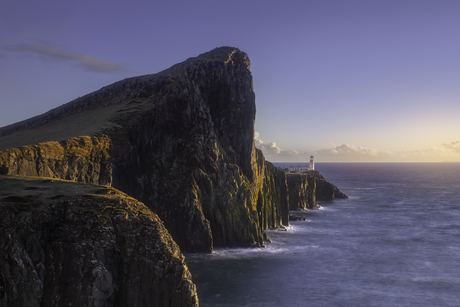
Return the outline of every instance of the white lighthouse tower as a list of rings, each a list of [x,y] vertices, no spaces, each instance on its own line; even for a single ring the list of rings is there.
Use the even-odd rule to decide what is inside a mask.
[[[314,157],[312,156],[310,157],[309,170],[314,170]]]

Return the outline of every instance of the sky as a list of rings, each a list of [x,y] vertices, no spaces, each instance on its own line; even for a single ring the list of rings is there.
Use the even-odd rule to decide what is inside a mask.
[[[460,162],[460,1],[454,0],[298,0],[234,0],[230,1],[208,0],[167,1],[163,0],[79,0],[0,0],[0,127],[35,116],[124,78],[159,72],[179,62],[221,46],[234,46],[247,53],[250,59],[256,97],[255,144],[271,162],[303,162],[313,154],[317,162]]]

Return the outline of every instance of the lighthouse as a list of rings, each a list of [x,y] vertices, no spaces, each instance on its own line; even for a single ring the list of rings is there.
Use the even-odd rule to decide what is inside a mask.
[[[314,158],[312,155],[310,158],[309,170],[314,170]]]

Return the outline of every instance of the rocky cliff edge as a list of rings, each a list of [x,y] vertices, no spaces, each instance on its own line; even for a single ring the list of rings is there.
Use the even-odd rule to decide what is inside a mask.
[[[168,233],[159,218],[141,203],[125,194],[107,186],[83,185],[55,179],[8,176],[0,176],[0,306],[11,307],[38,306],[198,306],[196,289],[179,248]]]
[[[264,229],[288,225],[289,209],[288,188],[284,172],[264,159],[262,152],[254,148],[255,95],[253,91],[249,57],[243,52],[233,47],[221,47],[178,64],[158,74],[129,78],[105,87],[34,118],[0,129],[0,173],[27,176],[45,176],[85,183],[110,185],[141,201],[158,215],[182,250],[192,252],[210,252],[214,247],[263,246]]]
[[[345,199],[349,198],[334,185],[330,183],[323,177],[319,171],[315,170],[310,170],[302,173],[286,173],[286,176],[289,194],[289,210],[301,210],[317,208],[318,206],[318,201],[332,201],[337,198],[340,199]]]

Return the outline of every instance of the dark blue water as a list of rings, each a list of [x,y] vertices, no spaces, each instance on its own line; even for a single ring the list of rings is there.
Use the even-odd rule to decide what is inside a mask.
[[[268,231],[273,241],[264,248],[246,249],[221,249],[210,255],[186,255],[187,262],[198,287],[201,306],[460,306],[460,163],[367,164],[355,163],[316,163],[316,169],[351,198],[321,204],[322,209],[293,213],[306,217],[308,221],[291,222],[289,231]]]

